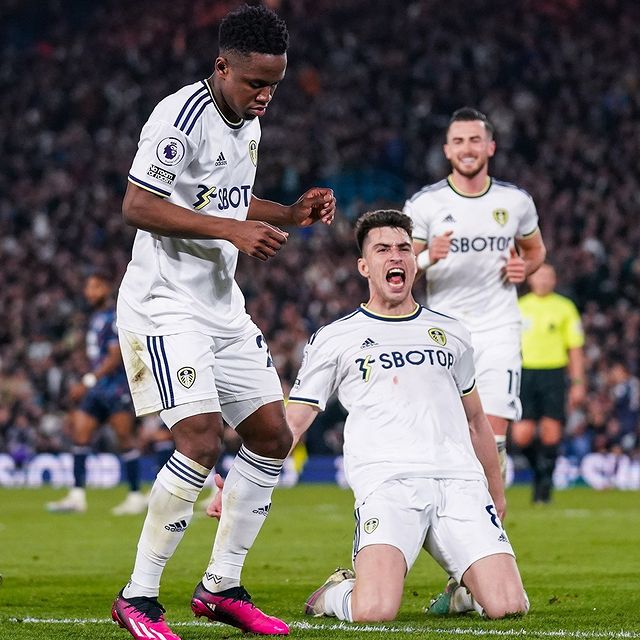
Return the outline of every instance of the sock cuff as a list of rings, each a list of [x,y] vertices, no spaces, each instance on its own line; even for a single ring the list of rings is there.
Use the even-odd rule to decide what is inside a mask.
[[[252,452],[242,445],[233,462],[233,466],[240,475],[260,486],[265,487],[274,487],[277,483],[284,463],[284,459],[277,459],[261,456]]]
[[[195,502],[210,472],[210,470],[177,451],[176,450],[158,473],[157,479],[164,488],[171,493],[180,497],[190,502]]]
[[[73,445],[71,450],[73,455],[88,455],[92,453],[92,449],[90,446],[82,445]]]

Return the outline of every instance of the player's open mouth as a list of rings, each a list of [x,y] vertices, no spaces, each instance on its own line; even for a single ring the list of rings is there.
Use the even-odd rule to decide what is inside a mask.
[[[404,284],[406,278],[404,269],[398,268],[389,269],[386,275],[386,279],[390,284],[398,286]]]

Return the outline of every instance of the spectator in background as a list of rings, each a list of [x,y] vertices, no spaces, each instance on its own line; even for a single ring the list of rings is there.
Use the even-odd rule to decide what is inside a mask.
[[[610,396],[612,403],[612,417],[617,421],[618,431],[617,440],[623,451],[628,453],[638,446],[638,437],[640,426],[640,380],[631,374],[627,363],[619,356],[610,366],[608,380],[610,387]]]
[[[512,442],[518,446],[529,462],[533,473],[533,501],[537,503],[548,503],[551,498],[553,472],[562,436],[565,417],[567,374],[569,387],[568,404],[570,411],[580,407],[585,402],[584,335],[579,314],[572,300],[554,292],[557,282],[555,269],[549,264],[543,264],[536,272],[528,277],[527,282],[531,291],[519,299],[518,304],[522,317],[522,379],[521,384],[522,420],[513,424],[511,434]]]

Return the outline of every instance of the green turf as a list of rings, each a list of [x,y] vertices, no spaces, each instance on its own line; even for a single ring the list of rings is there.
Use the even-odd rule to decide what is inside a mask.
[[[579,488],[557,493],[554,504],[544,508],[530,506],[526,487],[510,489],[508,527],[533,609],[527,618],[490,622],[473,615],[453,618],[426,619],[421,609],[445,583],[444,573],[426,556],[419,558],[408,579],[398,621],[387,625],[393,638],[443,638],[508,635],[551,638],[561,631],[574,638],[640,637],[640,496],[633,492],[600,492]],[[4,578],[0,587],[0,639],[125,639],[131,636],[108,621],[111,600],[130,574],[142,517],[112,517],[108,510],[124,496],[124,489],[89,491],[89,510],[86,514],[61,515],[45,513],[43,503],[62,495],[62,490],[44,489],[0,490],[0,572]],[[336,620],[306,618],[300,611],[305,598],[337,565],[349,566],[353,524],[351,493],[332,486],[308,485],[276,491],[273,509],[246,564],[243,581],[260,607],[293,623],[292,635],[303,639],[327,638],[339,634],[351,638],[388,638],[389,631],[355,630],[343,631],[332,628]],[[241,637],[240,631],[217,625],[196,624],[189,610],[189,597],[208,560],[216,522],[197,516],[165,572],[161,600],[167,609],[167,618],[184,640]],[[74,619],[79,622],[31,622],[29,618],[44,620]]]

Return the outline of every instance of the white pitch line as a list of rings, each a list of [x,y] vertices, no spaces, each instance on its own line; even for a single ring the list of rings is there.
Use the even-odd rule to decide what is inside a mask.
[[[565,630],[539,631],[532,629],[517,628],[511,629],[494,629],[486,628],[486,622],[479,628],[466,628],[462,627],[448,628],[430,628],[426,626],[371,624],[358,624],[342,622],[326,624],[294,621],[288,624],[290,628],[302,630],[383,633],[394,633],[415,634],[434,633],[447,636],[475,636],[520,637],[569,638],[584,640],[603,638],[614,640],[619,639],[633,639],[640,638],[640,632],[628,631],[575,631]],[[65,618],[61,619],[28,617],[22,618],[8,618],[9,623],[30,624],[114,624],[111,619],[101,618]],[[227,626],[222,624],[194,620],[189,622],[170,622],[171,627],[180,627]]]

